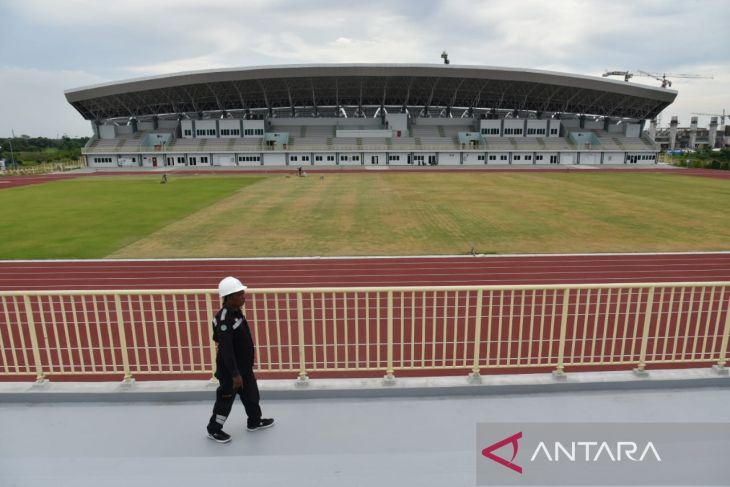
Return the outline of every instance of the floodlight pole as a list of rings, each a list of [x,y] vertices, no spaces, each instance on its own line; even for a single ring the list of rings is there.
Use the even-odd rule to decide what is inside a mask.
[[[14,130],[11,130],[12,137],[9,140],[10,149],[11,153],[11,160],[13,163],[13,167],[16,171],[17,169],[17,163],[14,158],[14,155],[12,143],[12,138],[14,138]]]

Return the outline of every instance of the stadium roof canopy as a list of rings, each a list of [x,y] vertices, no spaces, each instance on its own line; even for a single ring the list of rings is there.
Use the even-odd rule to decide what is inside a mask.
[[[558,112],[640,119],[654,118],[677,97],[677,91],[595,77],[527,69],[448,65],[398,64],[326,64],[322,65],[294,65],[208,70],[124,81],[66,90],[66,99],[89,121],[128,117],[221,111],[337,106],[382,106],[439,107]]]

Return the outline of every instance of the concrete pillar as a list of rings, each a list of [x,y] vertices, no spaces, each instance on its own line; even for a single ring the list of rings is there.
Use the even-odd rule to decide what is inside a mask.
[[[656,118],[650,119],[649,134],[652,140],[656,140],[656,136],[657,122]]]
[[[156,130],[159,128],[159,120],[158,116],[153,116],[152,119],[153,125],[153,129]]]
[[[586,119],[585,115],[580,115],[579,118],[579,125],[581,129],[585,128],[585,123]]]
[[[100,138],[99,129],[100,125],[100,121],[96,120],[92,121],[91,120],[91,124],[94,135],[97,139]]]
[[[604,117],[603,122],[603,130],[607,132],[608,132],[611,119],[608,117]]]
[[[710,121],[708,137],[708,141],[710,149],[714,148],[716,143],[717,128],[718,126],[717,117],[711,117]]]
[[[673,115],[670,124],[670,135],[669,142],[671,150],[674,150],[676,145],[676,141],[678,125],[678,117]]]
[[[130,120],[132,129],[132,133],[136,133],[138,130],[138,122],[136,118],[131,118]]]
[[[689,149],[694,150],[695,148],[696,139],[698,123],[698,117],[694,116],[696,117],[691,117],[690,132],[689,145]]]

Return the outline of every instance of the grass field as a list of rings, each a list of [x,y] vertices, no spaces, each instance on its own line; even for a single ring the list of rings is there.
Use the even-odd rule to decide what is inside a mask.
[[[0,219],[0,258],[121,257],[205,257],[466,254],[472,247],[479,253],[679,251],[730,250],[730,181],[656,173],[558,173],[521,171],[513,173],[422,173],[332,174],[302,178],[284,176],[172,177],[169,185],[160,185],[157,177],[115,178],[85,178],[0,191],[0,203],[4,210]]]
[[[0,259],[88,258],[102,257],[153,233],[193,212],[201,211],[213,203],[231,196],[238,190],[258,181],[259,177],[235,178],[189,177],[176,179],[174,184],[160,185],[158,177],[90,177],[0,190]]]

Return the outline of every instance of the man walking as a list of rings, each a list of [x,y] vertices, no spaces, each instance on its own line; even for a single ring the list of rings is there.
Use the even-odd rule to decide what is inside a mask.
[[[248,419],[247,424],[247,431],[255,431],[273,426],[275,420],[268,418],[263,418],[259,404],[260,397],[256,379],[253,370],[255,355],[254,345],[248,323],[242,311],[245,301],[246,286],[234,277],[226,277],[218,284],[219,296],[223,299],[222,307],[213,320],[213,339],[218,345],[215,376],[219,381],[213,412],[207,427],[208,438],[220,443],[228,443],[232,437],[222,430],[237,395],[241,398]]]

